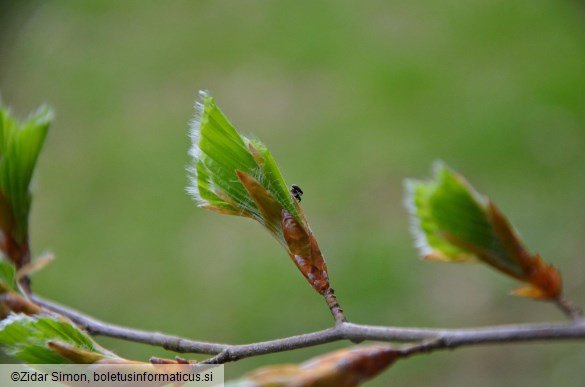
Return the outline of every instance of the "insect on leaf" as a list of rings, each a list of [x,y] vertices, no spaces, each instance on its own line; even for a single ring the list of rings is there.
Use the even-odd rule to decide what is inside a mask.
[[[190,184],[187,190],[200,207],[223,214],[242,216],[254,219],[265,227],[285,249],[293,261],[308,281],[320,294],[330,287],[325,262],[310,228],[300,207],[288,188],[280,171],[269,150],[260,140],[246,137],[237,131],[218,107],[210,95],[202,91],[195,106],[196,114],[192,122],[190,134],[192,146],[189,152],[193,163],[189,166]]]

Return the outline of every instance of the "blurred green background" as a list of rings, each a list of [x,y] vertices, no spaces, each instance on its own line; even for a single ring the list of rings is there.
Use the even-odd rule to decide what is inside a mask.
[[[255,222],[199,210],[185,193],[188,141],[187,130],[197,89],[208,89],[239,130],[260,137],[270,148],[289,184],[298,183],[305,192],[302,204],[327,260],[334,288],[350,320],[357,323],[436,327],[457,327],[564,320],[553,306],[506,295],[517,284],[480,265],[441,265],[421,262],[412,246],[403,199],[403,178],[429,176],[432,160],[442,159],[464,174],[508,214],[532,251],[538,251],[563,272],[567,296],[585,306],[585,262],[581,243],[585,237],[585,7],[578,1],[316,1],[14,1],[0,1],[0,91],[3,101],[22,117],[45,101],[57,111],[36,175],[32,221],[33,253],[54,252],[58,260],[34,277],[34,289],[40,294],[110,322],[210,341],[245,343],[266,340],[327,328],[333,321],[322,299],[312,290],[276,242]],[[464,348],[401,361],[367,386],[581,386],[585,384],[583,342]],[[229,379],[263,365],[300,361],[349,344],[335,344],[244,360],[225,367]],[[155,348],[100,337],[99,341],[123,356],[137,359],[174,354]]]

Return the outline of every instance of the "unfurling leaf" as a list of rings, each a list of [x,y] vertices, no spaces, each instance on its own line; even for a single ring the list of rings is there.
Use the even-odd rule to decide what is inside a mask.
[[[0,322],[0,344],[6,353],[15,357],[20,360],[30,364],[94,363],[99,360],[110,360],[119,359],[119,357],[103,348],[71,322],[55,316],[42,314],[31,316],[19,313],[20,314],[12,314]]]
[[[5,353],[31,365],[42,364],[92,364],[92,370],[97,372],[120,371],[115,365],[133,366],[135,372],[145,373],[172,374],[178,371],[185,372],[197,371],[184,367],[180,367],[191,362],[183,361],[176,361],[171,364],[158,364],[129,360],[118,356],[102,347],[91,338],[87,333],[72,322],[66,317],[43,309],[17,293],[13,292],[0,295],[2,308],[9,307],[13,311],[0,321],[0,346]],[[165,385],[169,382],[165,382],[153,385]],[[23,304],[26,310],[19,311]]]
[[[526,283],[527,287],[516,290],[513,294],[542,299],[556,299],[561,295],[562,287],[560,274],[555,268],[543,262],[538,254],[532,254],[527,251],[518,235],[508,221],[492,202],[477,192],[464,177],[456,173],[440,162],[435,165],[435,177],[430,181],[407,180],[406,184],[407,190],[407,204],[412,220],[412,231],[419,250],[424,259],[453,262],[479,260],[506,274]]]
[[[192,146],[189,152],[193,160],[189,170],[191,183],[187,190],[192,195],[199,206],[219,213],[247,217],[257,220],[261,224],[276,238],[314,289],[323,294],[329,287],[326,264],[315,239],[302,211],[296,200],[291,194],[272,156],[265,145],[257,139],[251,139],[238,133],[215,103],[214,99],[205,92],[200,92],[200,100],[195,104],[196,114],[192,123],[190,135],[192,142]]]
[[[388,345],[375,345],[361,346],[339,350],[310,360],[300,364],[285,364],[261,368],[247,375],[243,379],[226,384],[230,386],[269,387],[291,386],[300,387],[319,386],[326,387],[353,387],[369,380],[391,365],[400,356],[400,352]]]
[[[42,147],[52,116],[51,112],[47,107],[42,107],[23,122],[19,122],[11,117],[8,110],[0,106],[0,251],[19,268],[27,264],[30,258],[28,243],[28,226],[31,201],[30,184],[34,171],[38,156]]]

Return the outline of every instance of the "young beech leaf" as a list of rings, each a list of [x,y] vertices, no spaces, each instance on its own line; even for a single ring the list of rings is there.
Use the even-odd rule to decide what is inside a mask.
[[[14,265],[0,258],[0,294],[7,292],[11,292],[12,291],[17,292],[19,291],[16,278],[16,271]]]
[[[417,247],[424,259],[453,262],[479,260],[506,274],[526,283],[526,287],[516,290],[513,294],[543,299],[559,298],[562,289],[560,273],[550,265],[544,263],[538,254],[532,254],[527,251],[515,230],[491,201],[478,193],[464,178],[441,163],[435,164],[433,181],[406,180],[407,206],[411,216],[412,230]]]
[[[101,360],[119,359],[116,355],[106,350],[100,346],[84,332],[70,322],[51,315],[39,315],[31,316],[20,314],[12,314],[0,322],[0,342],[6,353],[13,356],[22,361],[31,364],[91,363]]]
[[[257,139],[251,139],[238,133],[215,103],[214,99],[205,92],[201,90],[200,99],[195,103],[196,114],[192,122],[190,134],[192,146],[189,152],[192,158],[192,163],[189,168],[190,178],[190,186],[186,189],[200,207],[220,213],[248,217],[256,220],[266,228],[281,244],[307,280],[318,292],[323,293],[329,288],[326,264],[311,230],[300,207],[291,194],[272,156],[265,145]]]
[[[400,355],[397,350],[387,345],[375,345],[361,346],[340,350],[314,358],[300,364],[285,364],[272,366],[259,369],[247,375],[242,379],[227,384],[227,386],[320,386],[353,387],[369,380],[391,365]]]
[[[38,157],[44,141],[52,116],[51,111],[46,107],[42,107],[23,122],[19,122],[11,117],[8,110],[0,106],[0,237],[0,249],[19,268],[27,263],[29,259],[28,246],[28,225],[31,202],[30,184]]]

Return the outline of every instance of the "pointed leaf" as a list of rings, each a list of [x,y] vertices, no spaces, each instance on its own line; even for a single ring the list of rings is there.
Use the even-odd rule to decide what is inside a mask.
[[[286,184],[266,146],[258,140],[248,138],[238,133],[218,107],[212,97],[202,90],[200,100],[195,105],[196,115],[192,123],[190,134],[192,142],[190,153],[194,161],[189,169],[191,181],[188,191],[195,199],[199,206],[210,209],[226,210],[235,214],[254,218],[264,225],[277,229],[276,225],[270,224],[270,219],[266,219],[236,175],[237,170],[255,179],[283,207],[300,219],[292,198]]]
[[[41,149],[53,115],[50,109],[44,105],[22,123],[18,122],[11,117],[5,108],[0,107],[0,190],[5,199],[9,204],[14,223],[12,235],[19,244],[23,244],[27,234],[29,213],[31,201],[30,184],[38,156]],[[6,219],[1,223],[6,224]]]
[[[529,284],[529,288],[514,293],[518,295],[549,299],[558,297],[562,292],[560,274],[551,266],[544,263],[538,255],[530,254],[525,248],[517,233],[493,203],[478,193],[464,178],[441,163],[435,165],[435,178],[427,182],[415,180],[406,181],[407,193],[407,207],[411,215],[412,231],[421,254],[426,259],[455,262],[462,261],[479,260],[510,276]]]
[[[42,147],[53,113],[46,107],[42,107],[23,122],[18,122],[10,116],[8,109],[0,106],[0,251],[19,268],[27,264],[30,260],[28,241],[28,224],[32,197],[30,190],[30,184],[34,171],[38,156]],[[22,282],[24,286],[29,287],[26,277]]]
[[[214,99],[205,92],[200,92],[201,99],[196,104],[196,115],[193,121],[190,134],[192,145],[190,151],[193,161],[189,169],[191,183],[187,190],[192,195],[199,206],[220,213],[247,217],[255,219],[267,229],[280,243],[308,281],[321,294],[329,285],[324,259],[301,209],[291,194],[283,177],[267,147],[257,139],[251,139],[238,133],[215,103]]]

